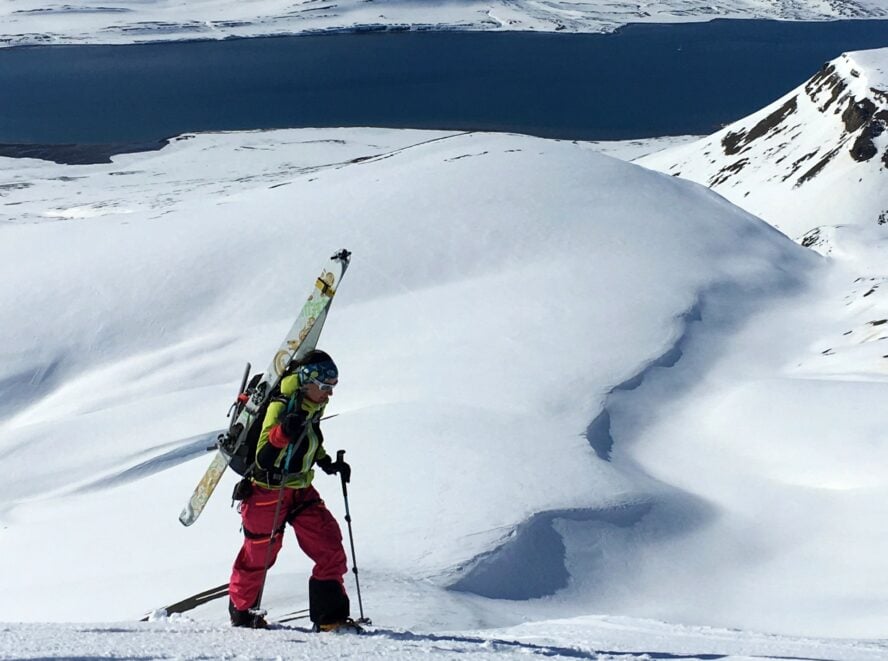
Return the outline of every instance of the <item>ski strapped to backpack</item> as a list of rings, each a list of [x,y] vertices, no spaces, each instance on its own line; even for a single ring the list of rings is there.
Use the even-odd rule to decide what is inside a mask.
[[[252,432],[258,438],[262,424],[265,410],[280,382],[291,366],[316,347],[322,329],[332,300],[350,262],[351,252],[342,250],[331,257],[330,261],[315,281],[313,288],[298,317],[265,371],[248,381],[250,367],[248,363],[236,401],[232,408],[234,413],[228,431],[220,437],[218,451],[180,514],[179,519],[182,524],[188,526],[196,521],[230,463],[236,461],[236,467],[245,471],[252,462],[252,456],[245,445]]]
[[[259,406],[254,418],[256,424],[251,424],[242,440],[239,434],[228,432],[220,435],[218,441],[218,449],[229,457],[229,466],[238,474],[242,476],[248,476],[251,471],[261,429],[269,404],[279,396],[279,389],[276,387],[274,392]],[[233,420],[237,420],[240,416],[249,399],[254,395],[262,377],[262,373],[257,373],[252,378],[246,388],[242,390],[233,406]]]

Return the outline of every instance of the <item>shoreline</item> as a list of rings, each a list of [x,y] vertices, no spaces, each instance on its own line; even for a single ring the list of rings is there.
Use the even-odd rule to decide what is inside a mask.
[[[64,144],[0,144],[0,157],[27,159],[35,159],[53,162],[62,165],[92,165],[112,162],[112,157],[121,154],[158,151],[167,146],[172,138],[165,138],[157,141],[128,143],[78,144],[74,143]]]

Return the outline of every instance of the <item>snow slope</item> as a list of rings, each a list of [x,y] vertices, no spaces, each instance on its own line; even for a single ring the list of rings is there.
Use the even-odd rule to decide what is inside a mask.
[[[0,593],[0,622],[103,622],[128,620],[225,580],[240,539],[237,516],[228,506],[231,475],[194,528],[182,529],[175,517],[209,459],[205,451],[224,419],[245,361],[263,365],[290,323],[318,267],[331,252],[346,246],[356,255],[325,329],[322,345],[337,357],[343,376],[325,429],[329,449],[346,448],[355,471],[350,491],[366,610],[380,626],[415,630],[361,640],[360,654],[511,654],[598,658],[596,650],[673,655],[717,654],[879,659],[888,611],[884,573],[886,485],[880,404],[886,389],[878,339],[888,303],[878,290],[843,301],[850,270],[806,250],[706,188],[598,154],[585,145],[519,136],[354,129],[185,135],[158,152],[118,156],[109,165],[69,166],[0,158],[0,231],[2,360],[0,364]],[[214,602],[189,617],[121,625],[0,625],[0,653],[9,656],[90,656],[101,648],[116,656],[198,656],[233,647],[248,656],[341,656],[346,645],[288,631],[294,649],[270,651],[255,642],[280,633],[228,632],[224,603]],[[270,577],[266,603],[272,614],[304,606],[308,565],[290,538]],[[336,481],[320,476],[317,484],[334,512],[343,515]],[[836,339],[850,346],[842,354],[824,354]],[[866,329],[878,334],[859,347],[851,346]],[[870,244],[876,269],[883,249]]]
[[[246,631],[180,618],[142,624],[122,623],[90,625],[57,624],[0,625],[0,659],[68,658],[145,659],[159,658],[194,659],[219,658],[258,659],[357,659],[380,658],[402,660],[421,658],[480,661],[536,658],[610,661],[662,659],[671,660],[743,661],[793,659],[797,661],[879,661],[886,653],[885,645],[877,641],[843,641],[824,639],[803,639],[699,627],[672,627],[661,623],[614,617],[586,617],[542,622],[507,629],[442,633],[419,633],[381,627],[364,636],[319,636],[294,627],[269,631]]]
[[[808,81],[760,111],[729,126],[714,135],[667,148],[635,159],[640,164],[709,186],[739,206],[763,218],[789,236],[836,262],[845,271],[831,296],[838,304],[831,314],[836,325],[819,346],[823,358],[815,371],[833,378],[872,380],[873,371],[881,378],[886,352],[882,344],[885,313],[884,291],[888,233],[888,48],[848,53],[827,64]]]
[[[246,2],[195,0],[186,3],[157,0],[88,0],[76,3],[64,3],[53,0],[5,0],[0,3],[0,44],[8,46],[55,43],[128,43],[165,40],[289,34],[309,32],[392,29],[527,30],[581,32],[608,32],[628,23],[654,23],[704,21],[719,18],[749,18],[791,20],[829,20],[888,16],[888,0],[713,0],[704,4],[677,0],[638,3],[625,0],[409,0],[300,0],[292,3],[279,0],[253,0]]]
[[[828,63],[809,80],[766,107],[708,137],[638,159],[637,163],[704,184],[798,240],[816,227],[850,225],[872,228],[888,222],[888,48],[847,53]],[[812,236],[806,245],[818,238]]]

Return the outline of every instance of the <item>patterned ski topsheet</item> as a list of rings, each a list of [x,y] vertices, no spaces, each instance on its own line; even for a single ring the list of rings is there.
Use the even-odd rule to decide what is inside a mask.
[[[239,423],[241,431],[235,449],[245,438],[250,426],[265,400],[278,384],[290,363],[301,358],[316,347],[330,305],[337,288],[350,262],[350,252],[343,250],[333,256],[314,283],[314,287],[296,320],[277,351],[250,399],[232,423],[230,429],[235,429]],[[231,457],[218,449],[216,454],[179,516],[180,522],[186,526],[193,524],[200,515],[229,464]]]

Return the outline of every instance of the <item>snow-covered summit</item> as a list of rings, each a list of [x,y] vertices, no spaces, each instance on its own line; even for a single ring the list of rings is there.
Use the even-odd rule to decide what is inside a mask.
[[[888,17],[888,0],[722,0],[700,3],[671,0],[643,3],[626,0],[542,0],[412,0],[408,2],[393,0],[349,0],[319,1],[253,0],[249,2],[210,0],[193,0],[189,2],[168,2],[161,0],[91,0],[68,4],[51,0],[7,0],[0,4],[0,46],[60,43],[126,43],[188,39],[214,39],[236,36],[276,35],[331,31],[427,29],[564,31],[569,32],[608,32],[628,23],[658,23],[704,21],[716,18],[802,20]]]
[[[888,217],[888,48],[844,54],[827,64],[809,80],[765,108],[701,140],[638,159],[640,164],[705,184],[738,205],[763,218],[797,240],[816,227],[844,225],[886,225]]]

